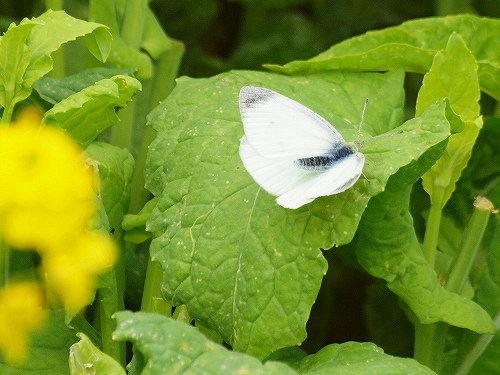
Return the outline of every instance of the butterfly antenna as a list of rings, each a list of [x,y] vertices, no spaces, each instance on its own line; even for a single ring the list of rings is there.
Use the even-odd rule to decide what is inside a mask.
[[[357,139],[358,143],[359,143],[361,128],[363,122],[366,109],[368,102],[368,98],[366,98],[363,109],[361,116],[361,118],[358,130]]]

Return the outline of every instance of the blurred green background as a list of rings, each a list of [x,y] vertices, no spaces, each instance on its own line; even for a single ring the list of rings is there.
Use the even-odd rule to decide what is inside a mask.
[[[384,0],[203,0],[160,0],[148,2],[169,36],[184,43],[186,50],[179,75],[198,77],[209,76],[232,69],[259,69],[263,63],[280,64],[299,59],[307,59],[323,51],[335,43],[370,30],[382,29],[411,19],[462,13],[470,13],[492,17],[500,17],[500,2],[496,0]],[[0,26],[4,31],[10,22],[41,14],[52,1],[20,0],[1,0],[0,5]],[[88,9],[88,0],[58,0],[67,13],[78,18],[87,19]]]

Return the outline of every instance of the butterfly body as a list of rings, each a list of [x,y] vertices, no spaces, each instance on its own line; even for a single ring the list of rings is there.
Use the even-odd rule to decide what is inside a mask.
[[[245,134],[241,140],[239,153],[245,167],[256,182],[268,192],[277,196],[276,202],[286,208],[297,208],[312,201],[318,197],[336,194],[346,190],[356,182],[361,174],[364,164],[364,155],[358,151],[359,146],[355,144],[348,144],[337,130],[318,114],[297,102],[269,89],[247,85],[240,90],[240,108]]]

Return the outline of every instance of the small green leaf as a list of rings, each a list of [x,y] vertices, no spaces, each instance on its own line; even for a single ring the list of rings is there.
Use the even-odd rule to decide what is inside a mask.
[[[64,311],[59,310],[57,311],[48,311],[48,315],[47,320],[39,331],[34,332],[30,339],[28,351],[28,359],[22,366],[14,368],[3,362],[3,358],[0,358],[0,374],[33,375],[33,374],[42,375],[64,375],[68,374],[68,352],[72,344],[76,342],[75,331],[64,324]]]
[[[91,49],[97,59],[101,61],[105,61],[107,57],[107,52],[112,38],[107,27],[101,24],[81,20],[70,16],[63,11],[53,11],[49,9],[41,15],[31,20],[24,19],[21,24],[34,22],[42,24],[34,29],[27,41],[28,46],[32,49],[32,60],[30,68],[34,72],[31,74],[26,74],[33,79],[32,83],[52,69],[52,61],[49,55],[55,51],[62,45],[79,37],[93,34],[95,40],[95,44],[102,46],[101,50]]]
[[[108,217],[110,227],[115,229],[115,234],[120,234],[123,217],[128,210],[130,198],[131,181],[134,167],[134,161],[132,156],[128,150],[116,147],[107,143],[97,142],[93,142],[86,149],[86,154],[95,164],[99,177],[99,195],[102,201]]]
[[[20,96],[23,99],[29,95],[30,91],[29,86],[27,89],[23,84],[23,77],[30,62],[32,51],[26,45],[26,40],[33,28],[40,24],[36,22],[17,26],[12,23],[9,28],[0,39],[0,54],[10,58],[4,58],[0,60],[0,105],[7,107],[13,106],[18,101],[16,96]]]
[[[140,312],[134,313],[127,311],[123,311],[116,314],[117,326],[114,336],[115,340],[132,341],[135,349],[140,351],[144,358],[145,365],[141,375],[158,374],[167,372],[172,375],[189,373],[196,374],[202,373],[211,374],[236,374],[240,373],[259,374],[295,374],[295,372],[284,364],[276,362],[268,362],[263,364],[256,358],[240,353],[232,352],[208,339],[197,329],[186,324],[158,314]]]
[[[80,341],[72,345],[69,352],[69,359],[70,373],[73,375],[99,374],[120,375],[125,375],[126,373],[124,369],[112,358],[98,349],[90,340],[88,337],[81,333],[77,334],[80,339]]]
[[[124,230],[131,230],[135,228],[141,228],[146,229],[146,224],[150,216],[152,211],[155,207],[157,203],[158,199],[157,198],[153,198],[147,202],[138,214],[127,214],[122,222],[122,226]]]
[[[68,97],[55,105],[50,110],[45,113],[43,121],[49,124],[54,123],[68,133],[79,143],[84,146],[89,145],[100,134],[105,130],[115,124],[118,120],[116,113],[116,107],[123,107],[131,100],[133,95],[142,88],[139,81],[134,78],[122,75],[118,75],[108,79],[103,79],[75,94]]]
[[[90,160],[88,161],[96,170],[99,180],[99,196],[106,212],[113,238],[119,242],[123,242],[121,224],[124,215],[128,210],[130,199],[130,193],[134,161],[128,150],[116,147],[107,143],[92,142],[86,150],[86,154]],[[100,320],[103,348],[106,352],[116,358],[125,357],[125,348],[110,339],[115,323],[111,316],[117,311],[124,310],[125,278],[123,268],[125,263],[121,262],[107,272],[98,276],[97,283],[100,313]]]
[[[58,49],[61,45],[78,37],[98,32],[95,43],[102,45],[110,42],[110,34],[105,30],[105,26],[76,19],[61,11],[55,12],[49,10],[40,16],[31,20],[25,19],[17,26],[12,24],[4,35],[0,37],[0,55],[9,57],[0,64],[0,105],[5,106],[7,113],[12,112],[15,104],[29,96],[34,83],[52,69],[52,60],[50,54]],[[106,56],[99,53],[96,58],[104,60]]]
[[[85,70],[77,74],[61,78],[43,77],[35,83],[33,87],[43,99],[52,104],[55,104],[72,95],[77,93],[85,88],[93,85],[100,80],[107,78],[111,78],[118,75],[131,75],[132,70],[104,68],[95,68]]]
[[[153,73],[152,61],[148,54],[130,45],[122,39],[121,35],[122,21],[126,11],[124,2],[104,1],[91,1],[89,9],[89,19],[107,25],[110,29],[112,35],[111,52],[107,61],[111,66],[122,69],[133,69],[137,78],[143,80],[150,79]],[[150,33],[159,30],[148,23],[145,30],[136,30],[142,34],[147,31],[148,42],[152,38]],[[164,43],[160,46],[152,47],[150,42],[147,46],[156,52],[167,48],[168,42],[161,38]],[[146,22],[151,22],[150,17],[153,16],[148,9]],[[156,35],[156,41],[160,40],[159,35]],[[140,22],[145,21],[140,18]],[[160,34],[164,35],[163,30]]]
[[[450,137],[449,143],[442,157],[423,177],[423,187],[430,196],[431,203],[442,209],[449,199],[462,172],[470,158],[475,141],[483,122],[480,116],[479,99],[480,95],[476,61],[460,36],[453,33],[445,50],[437,53],[432,66],[424,78],[422,87],[418,94],[416,113],[420,115],[432,102],[447,97],[454,112],[460,116],[465,123],[465,127],[463,131]]]
[[[122,229],[126,231],[124,239],[128,242],[138,244],[143,242],[152,237],[151,233],[147,231],[146,224],[150,216],[152,211],[157,203],[157,198],[153,198],[145,204],[145,205],[138,214],[128,214],[124,216],[122,223]]]

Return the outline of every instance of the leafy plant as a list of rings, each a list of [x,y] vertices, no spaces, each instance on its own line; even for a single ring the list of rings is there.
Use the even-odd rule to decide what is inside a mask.
[[[45,327],[32,338],[31,355],[23,368],[13,369],[7,362],[0,362],[0,372],[67,373],[84,373],[90,368],[98,373],[123,374],[130,357],[125,354],[125,341],[133,343],[133,357],[127,368],[129,373],[202,373],[343,374],[348,373],[481,374],[498,372],[500,291],[498,215],[489,220],[500,200],[496,159],[499,120],[494,116],[483,120],[480,99],[481,91],[496,101],[500,98],[499,71],[500,24],[497,20],[468,15],[415,20],[346,40],[308,60],[293,61],[283,65],[267,65],[268,72],[233,70],[207,78],[182,77],[174,81],[183,51],[182,45],[166,36],[146,2],[116,2],[90,1],[89,19],[99,23],[85,22],[53,10],[11,27],[0,39],[0,53],[13,58],[0,61],[0,103],[3,107],[2,121],[8,123],[19,108],[31,101],[44,109],[43,125],[62,129],[81,145],[100,182],[97,199],[100,211],[92,226],[112,234],[122,250],[122,259],[112,270],[98,278],[95,302],[86,312],[67,312],[51,307]],[[333,124],[348,142],[356,140],[363,102],[369,98],[361,134],[366,161],[362,176],[351,189],[334,196],[320,198],[296,210],[283,209],[250,178],[237,153],[243,132],[238,106],[238,91],[247,84],[271,88],[309,107]],[[321,289],[333,288],[325,274],[336,265],[330,254],[337,255],[380,281],[371,285],[365,309],[371,342],[328,344],[309,355],[299,346],[307,338],[310,313]],[[84,35],[90,52],[108,65],[72,58],[67,52],[54,55],[59,77],[44,77],[53,67],[52,53],[63,44]],[[415,103],[405,104],[407,72],[424,75]],[[19,255],[7,262],[11,270],[33,271],[37,266]],[[394,346],[410,342],[414,347],[414,358],[393,357]],[[49,346],[56,362],[49,364],[42,354]],[[414,328],[414,339],[401,327],[410,321]],[[235,60],[249,52],[242,49],[233,56]],[[73,24],[70,34],[59,26]],[[148,259],[145,271],[138,259]],[[147,112],[150,127],[143,128]],[[320,306],[328,318],[328,306]]]
[[[499,92],[483,72],[495,68],[495,50],[487,33],[498,29],[499,22],[467,16],[419,20],[349,40],[310,60],[270,68],[285,74],[236,71],[205,79],[182,78],[168,100],[150,115],[150,121],[159,134],[151,149],[147,174],[148,188],[159,198],[148,224],[148,230],[160,234],[151,244],[152,259],[161,263],[164,271],[163,294],[174,305],[185,304],[196,322],[215,331],[235,349],[263,358],[274,351],[304,341],[308,314],[327,268],[320,250],[349,243],[358,231],[356,253],[360,264],[372,275],[385,279],[389,288],[399,296],[416,328],[415,356],[438,372],[444,371],[443,352],[449,325],[482,334],[494,334],[496,328],[489,314],[462,288],[456,289],[454,278],[460,275],[460,285],[466,284],[474,256],[471,248],[459,246],[446,255],[436,246],[441,233],[433,215],[440,215],[468,159],[482,123],[478,104],[480,86],[494,96]],[[276,205],[273,198],[259,189],[243,168],[237,154],[242,131],[236,101],[239,88],[249,84],[271,88],[297,100],[329,120],[349,140],[354,140],[363,98],[371,98],[363,128],[366,177],[344,194],[319,199],[299,210],[286,210]],[[422,176],[431,201],[423,244],[419,243],[410,212],[409,200],[413,187]],[[399,70],[384,74],[366,72],[396,69],[426,73],[418,97],[415,117],[405,122],[403,116],[404,100],[403,73]],[[473,241],[476,250],[486,226],[485,221],[479,227],[465,231],[463,242]],[[473,51],[484,56],[479,67]],[[494,253],[499,244],[492,241],[490,251]],[[448,265],[437,264],[436,257]],[[462,250],[470,255],[463,260]]]

